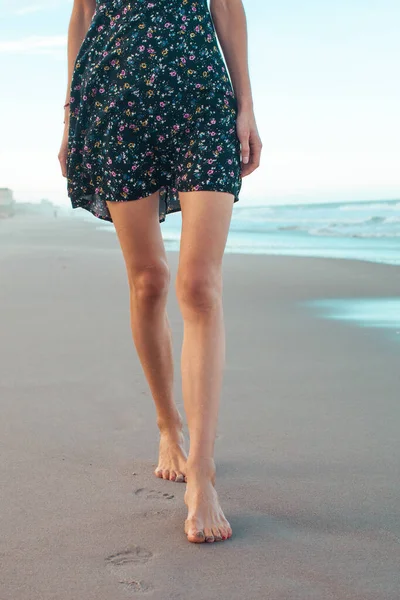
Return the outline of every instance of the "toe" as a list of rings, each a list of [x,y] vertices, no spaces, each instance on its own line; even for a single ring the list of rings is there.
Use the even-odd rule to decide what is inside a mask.
[[[217,527],[214,527],[212,530],[212,531],[214,538],[215,541],[222,541],[222,535],[220,531]]]
[[[178,473],[175,480],[177,482],[183,482],[184,480],[184,475],[182,473]]]
[[[211,528],[206,528],[204,531],[205,537],[205,541],[208,542],[214,542],[214,537],[213,532]]]
[[[188,541],[195,543],[201,543],[205,542],[205,535],[203,530],[190,530],[187,534]]]
[[[167,479],[165,480],[169,479],[169,469],[168,471],[167,469],[163,471],[163,479]]]
[[[176,476],[177,476],[175,471],[171,471],[170,473],[170,477],[169,477],[171,481],[175,481],[176,480]]]
[[[160,469],[156,469],[154,473],[155,473],[155,474],[158,478],[162,478],[163,477],[162,470]]]

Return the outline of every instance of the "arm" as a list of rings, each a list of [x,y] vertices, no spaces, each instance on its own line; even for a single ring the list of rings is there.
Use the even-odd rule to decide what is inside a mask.
[[[254,115],[252,93],[248,65],[248,46],[246,18],[242,0],[210,0],[210,11],[218,38],[224,55],[238,104],[237,129],[239,139],[241,143],[242,162],[245,165],[242,170],[242,176],[248,175],[259,166],[262,144],[258,133]]]
[[[69,102],[69,94],[74,64],[80,47],[86,34],[95,11],[96,4],[96,0],[74,0],[73,7],[68,29],[67,55],[68,57],[68,80],[66,98],[65,103]],[[65,118],[66,124],[68,123],[69,107],[65,107]]]
[[[74,0],[68,31],[67,53],[68,59],[68,80],[65,104],[69,102],[69,95],[75,61],[80,47],[84,39],[95,11],[96,0]],[[60,150],[59,148],[58,158],[63,176],[67,178],[67,172],[66,165],[67,161],[68,143],[69,121],[70,107],[66,106],[64,110],[64,130]]]

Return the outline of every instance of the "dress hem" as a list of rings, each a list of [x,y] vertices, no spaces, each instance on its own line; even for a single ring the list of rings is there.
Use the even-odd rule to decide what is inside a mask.
[[[106,199],[96,194],[92,195],[86,195],[85,198],[89,197],[89,199],[79,199],[83,196],[70,196],[71,205],[73,209],[81,208],[89,212],[95,217],[108,222],[113,222],[112,218],[107,208],[108,214],[97,212],[93,206],[96,200],[94,198],[98,198],[105,204]],[[239,201],[239,193],[225,188],[223,189],[218,189],[214,186],[210,187],[204,186],[195,190],[193,188],[177,190],[178,204],[179,202],[179,192],[195,192],[210,191],[227,193],[233,195],[234,199],[233,202],[234,204]],[[162,200],[160,192],[160,202],[159,223],[165,222],[167,215],[178,212],[181,212],[181,206],[176,203],[169,205]],[[113,200],[106,200],[112,202],[129,202],[152,196],[156,191],[165,189],[165,186],[158,186],[156,189],[145,196],[131,197],[129,199]],[[165,208],[163,211],[161,208],[163,201]]]

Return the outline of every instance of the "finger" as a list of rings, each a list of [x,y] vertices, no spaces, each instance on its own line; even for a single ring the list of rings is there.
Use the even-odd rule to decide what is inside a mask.
[[[250,160],[250,150],[249,133],[244,133],[246,134],[242,134],[240,141],[241,145],[241,157],[243,164],[248,164]]]
[[[253,172],[260,164],[260,160],[262,145],[261,140],[257,139],[253,142],[250,138],[250,160],[248,164],[243,167],[241,175],[243,177],[247,176]]]

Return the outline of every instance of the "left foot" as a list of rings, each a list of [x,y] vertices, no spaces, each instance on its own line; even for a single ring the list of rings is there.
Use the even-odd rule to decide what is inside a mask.
[[[187,536],[188,541],[193,543],[212,542],[226,540],[232,536],[232,529],[221,508],[215,488],[215,469],[214,460],[208,461],[212,468],[199,464],[188,468],[187,485],[184,497],[184,500],[188,508],[188,516],[186,520],[184,529]]]
[[[184,449],[184,437],[181,430],[176,431],[162,431],[160,434],[159,459],[158,465],[154,472],[157,477],[177,482],[186,482],[186,464],[187,456]]]

